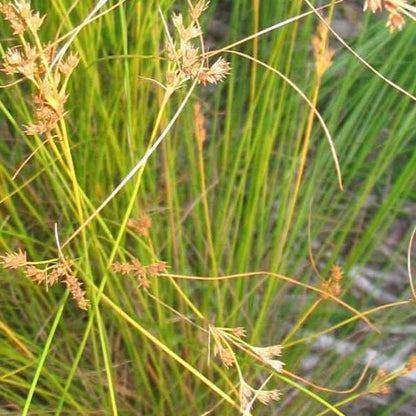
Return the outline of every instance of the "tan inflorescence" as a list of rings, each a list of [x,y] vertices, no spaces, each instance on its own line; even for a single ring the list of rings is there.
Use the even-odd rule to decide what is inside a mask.
[[[194,39],[199,38],[203,47],[203,41],[202,32],[198,20],[203,12],[208,7],[209,1],[199,1],[196,5],[189,8],[189,23],[185,24],[182,14],[174,14],[172,18],[172,22],[175,29],[175,34],[174,38],[168,37],[165,46],[168,59],[170,63],[170,67],[166,75],[168,85],[174,88],[179,88],[186,80],[197,80],[197,82],[204,85],[209,84],[216,84],[226,78],[231,69],[229,64],[221,55],[211,66],[197,47],[192,43]]]
[[[69,289],[73,298],[80,309],[87,310],[89,306],[89,301],[86,299],[85,292],[82,288],[82,284],[76,277],[72,271],[73,261],[66,259],[60,259],[56,262],[50,264],[45,268],[39,268],[33,263],[27,261],[27,254],[19,249],[17,252],[9,253],[0,256],[0,263],[5,269],[14,270],[22,270],[25,275],[33,282],[40,285],[43,284],[49,287],[53,286],[59,282],[65,284]]]
[[[413,20],[416,20],[416,7],[411,5],[405,0],[366,0],[364,3],[364,11],[368,10],[373,13],[384,10],[388,12],[388,20],[386,25],[391,33],[397,30],[402,30],[405,24],[404,15]]]
[[[79,58],[71,53],[66,59],[61,60],[54,66],[52,65],[55,55],[55,46],[41,43],[38,33],[45,17],[31,10],[29,0],[17,0],[14,2],[0,3],[0,11],[12,29],[18,44],[7,49],[2,59],[2,71],[8,75],[15,75],[30,80],[35,87],[35,92],[33,96],[34,109],[33,116],[34,121],[25,127],[25,134],[30,135],[46,135],[52,133],[54,129],[58,127],[58,123],[64,118],[65,114],[64,106],[68,97],[66,89],[68,79],[79,62]]]

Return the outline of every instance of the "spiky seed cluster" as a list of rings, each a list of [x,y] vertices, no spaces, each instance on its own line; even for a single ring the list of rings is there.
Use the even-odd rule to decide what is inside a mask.
[[[134,219],[132,218],[128,220],[128,226],[132,231],[136,232],[139,236],[147,238],[149,238],[150,234],[149,233],[150,227],[151,229],[152,222],[151,218],[146,214],[142,214],[138,219]]]
[[[211,334],[214,341],[214,357],[218,356],[225,367],[229,368],[235,364],[236,360],[235,355],[230,345],[227,341],[222,335],[221,330],[213,327],[211,329]]]
[[[89,306],[89,302],[86,298],[85,293],[81,288],[82,284],[71,271],[72,261],[66,259],[62,259],[47,268],[43,269],[37,267],[32,263],[28,262],[26,253],[20,250],[16,252],[0,255],[0,264],[6,269],[12,270],[17,269],[21,269],[28,278],[37,284],[44,284],[48,287],[54,286],[56,283],[61,282],[67,286],[79,308],[83,310],[87,310]]]
[[[13,30],[13,34],[18,36],[22,35],[25,31],[29,30],[33,32],[37,32],[41,26],[44,20],[45,15],[41,17],[38,12],[33,12],[30,7],[30,1],[24,0],[15,0],[14,4],[12,3],[0,3],[0,12],[4,14],[5,18],[9,23]]]
[[[281,356],[282,351],[282,347],[280,344],[264,347],[255,347],[243,341],[242,339],[246,334],[245,329],[240,327],[234,328],[223,328],[212,326],[209,329],[214,342],[214,353],[216,350],[222,360],[221,352],[224,350],[232,350],[231,345],[250,353],[260,361],[266,364],[278,372],[282,371],[284,363],[276,358]],[[233,364],[228,361],[224,364],[228,367]],[[235,360],[234,354],[232,352],[234,358]]]
[[[391,375],[384,369],[383,368],[379,368],[375,377],[372,381],[368,389],[370,393],[377,394],[387,395],[390,394],[391,390],[390,386],[388,384],[390,378],[391,380]]]
[[[323,298],[327,298],[331,296],[339,297],[342,291],[341,282],[343,278],[343,272],[341,266],[335,264],[331,267],[329,279],[322,281],[321,286],[321,290],[326,293],[321,294]]]
[[[258,400],[265,405],[269,405],[272,401],[276,401],[280,399],[281,393],[277,390],[258,390],[249,385],[245,380],[241,380],[240,385],[240,390],[239,394],[240,398],[240,412],[243,414],[247,414],[247,411],[251,410],[252,404],[254,400]]]
[[[364,5],[363,10],[366,11],[368,10],[372,12],[373,13],[380,10],[380,11],[383,9],[382,4],[382,0],[366,0],[364,3]]]
[[[402,30],[405,24],[404,14],[413,20],[416,20],[416,7],[409,5],[406,0],[366,0],[364,3],[364,11],[368,10],[374,13],[378,11],[386,10],[388,13],[388,20],[386,25],[391,33],[397,30]]]
[[[416,355],[413,355],[409,357],[408,364],[407,363],[406,369],[409,373],[416,369]]]
[[[214,356],[218,356],[227,369],[233,366],[237,367],[240,379],[240,409],[242,414],[249,415],[253,403],[256,399],[267,406],[272,401],[279,400],[281,393],[277,390],[258,390],[252,387],[245,381],[235,353],[233,347],[249,353],[263,363],[268,365],[276,371],[281,373],[284,363],[275,358],[281,355],[282,348],[279,344],[267,347],[255,347],[241,340],[246,334],[245,329],[241,327],[231,328],[223,328],[210,325],[209,332],[214,343]]]
[[[224,345],[221,341],[215,343],[214,348],[214,356],[218,356],[220,359],[223,365],[227,368],[229,368],[233,366],[235,362],[235,356],[233,352],[229,347]]]
[[[41,79],[38,93],[32,98],[35,105],[34,115],[35,123],[26,126],[25,133],[28,135],[42,135],[51,131],[56,127],[58,122],[65,116],[64,105],[68,97],[62,90],[61,92],[56,88],[59,83],[60,77],[59,73],[55,73],[52,79]]]
[[[26,265],[27,263],[27,257],[26,253],[19,249],[17,252],[9,253],[2,255],[0,255],[0,261],[3,267],[10,270],[18,269]]]
[[[35,85],[36,91],[33,100],[35,105],[34,116],[34,122],[25,127],[26,135],[41,135],[51,133],[53,129],[57,127],[59,121],[65,116],[64,105],[68,97],[65,91],[68,79],[79,62],[79,58],[74,55],[70,55],[59,63],[56,68],[50,68],[56,51],[52,46],[42,44],[37,33],[44,20],[37,12],[33,12],[30,8],[30,2],[25,0],[15,0],[14,4],[10,2],[0,4],[0,11],[9,23],[19,41],[19,45],[9,48],[3,57],[2,71],[9,75],[20,75],[29,80]],[[36,46],[31,45],[33,40]]]
[[[272,345],[274,346],[262,347],[252,347],[252,351],[265,363],[272,368],[277,372],[281,373],[284,365],[282,361],[275,359],[281,356],[282,350],[282,345]]]
[[[201,108],[201,104],[197,101],[194,103],[193,110],[194,120],[196,140],[199,148],[202,149],[204,144],[207,139],[207,132],[205,126],[205,118],[203,112]]]
[[[315,53],[315,65],[318,76],[321,77],[329,68],[332,64],[334,53],[335,55],[335,50],[328,46],[328,26],[321,22],[318,26],[316,35],[312,39],[311,43]]]
[[[334,264],[331,268],[330,273],[331,279],[336,282],[338,282],[342,280],[343,278],[343,271],[340,265],[336,264]]]
[[[16,74],[20,74],[27,78],[33,78],[35,73],[40,71],[40,69],[36,62],[37,58],[37,53],[36,49],[27,44],[24,51],[21,46],[9,48],[6,53],[3,59],[3,66],[2,71],[9,75]]]
[[[173,14],[172,21],[179,42],[175,42],[170,37],[166,43],[166,48],[167,56],[172,65],[166,76],[168,85],[175,88],[179,87],[187,80],[192,80],[197,79],[198,83],[205,84],[216,84],[226,78],[230,71],[230,64],[222,57],[220,57],[210,66],[204,57],[199,54],[199,49],[191,43],[196,38],[200,38],[202,43],[203,42],[201,29],[198,20],[203,12],[207,9],[209,2],[201,0],[196,5],[189,8],[190,23],[185,26],[182,14]]]
[[[167,263],[162,261],[150,264],[151,265],[144,265],[137,259],[135,259],[130,262],[123,263],[115,262],[113,263],[112,268],[114,272],[119,273],[123,275],[131,275],[135,276],[139,284],[139,287],[148,288],[150,287],[150,283],[148,278],[155,277],[167,271]]]
[[[400,368],[391,372],[387,372],[384,368],[379,368],[375,376],[369,384],[368,389],[369,393],[387,395],[391,393],[391,389],[390,385],[396,378],[407,376],[416,369],[416,355],[411,355],[408,360],[407,364]]]

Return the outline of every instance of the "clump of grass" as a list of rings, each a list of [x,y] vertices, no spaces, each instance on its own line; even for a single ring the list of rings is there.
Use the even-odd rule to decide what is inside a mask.
[[[333,154],[340,186],[352,179],[343,180],[335,148],[345,144],[334,141],[319,110],[323,83],[338,62],[333,48],[329,46],[334,2],[322,8],[330,11],[318,26],[299,33],[298,22],[316,14],[316,8],[300,14],[301,2],[271,2],[262,9],[259,2],[253,2],[253,23],[256,33],[218,50],[208,50],[200,22],[208,11],[208,1],[188,2],[187,14],[174,13],[171,26],[161,9],[143,8],[141,4],[118,4],[119,21],[108,8],[100,17],[106,33],[102,48],[113,47],[115,52],[98,61],[92,15],[85,4],[74,5],[86,19],[74,28],[71,13],[63,13],[65,1],[56,5],[56,15],[74,31],[79,54],[62,58],[70,43],[55,34],[53,44],[43,42],[40,32],[46,21],[26,0],[2,3],[1,11],[10,24],[15,44],[3,53],[3,73],[17,78],[9,86],[28,80],[32,91],[22,91],[21,105],[28,111],[27,97],[32,96],[32,121],[22,129],[23,143],[32,151],[12,176],[2,167],[0,178],[5,189],[8,217],[2,225],[6,233],[1,260],[12,294],[0,326],[11,344],[1,348],[14,359],[1,364],[6,374],[0,384],[6,408],[22,412],[87,413],[97,408],[107,413],[183,414],[236,413],[248,415],[257,410],[256,401],[268,406],[267,412],[294,414],[343,414],[342,408],[370,394],[390,394],[392,382],[415,369],[413,355],[398,371],[376,367],[369,377],[371,362],[362,362],[362,350],[380,331],[378,313],[410,305],[411,299],[367,307],[349,294],[349,273],[341,263],[359,251],[341,252],[356,227],[352,221],[345,230],[334,222],[324,241],[310,237],[319,213],[328,219],[341,193],[334,188],[334,171],[323,155]],[[312,371],[304,367],[308,357],[313,356],[312,343],[330,334],[340,342],[353,334],[357,327],[362,340],[355,351],[341,358],[321,353],[321,362]],[[403,15],[412,10],[406,2],[364,2],[372,12],[385,8],[389,14],[389,30],[403,29]],[[303,84],[292,71],[299,45],[311,42],[315,68]],[[292,18],[259,30],[260,16],[269,22],[268,7]],[[323,179],[331,203],[320,202],[311,214],[312,198]],[[87,86],[91,100],[71,108],[71,101],[84,93],[82,88],[70,93],[72,82]],[[275,47],[260,48],[260,36],[281,29]],[[313,144],[322,127],[329,140],[330,151]],[[105,78],[109,73],[117,85],[106,98]],[[60,281],[68,288],[65,294],[47,289]],[[18,315],[33,312],[40,320],[19,321]],[[362,204],[356,200],[348,216],[354,220]],[[306,103],[308,109],[296,120],[290,115]],[[83,313],[65,304],[70,293]],[[36,285],[34,289],[17,276],[19,270]],[[23,307],[15,300],[26,299],[29,290],[33,302]],[[302,56],[302,66],[311,65],[308,50]],[[235,49],[252,41],[250,53]],[[195,94],[199,85],[217,90]],[[29,341],[40,326],[49,328],[38,333],[36,342]],[[37,222],[37,231],[31,236],[30,221]],[[399,180],[401,188],[410,182],[408,175]],[[304,394],[304,398],[291,402],[291,394]],[[79,114],[80,123],[72,123],[73,113]],[[233,5],[237,17],[243,2]],[[274,68],[283,62],[288,65],[284,71]],[[8,117],[18,132],[17,119]],[[91,30],[84,40],[81,28]],[[224,56],[227,51],[233,58],[230,64]],[[141,24],[129,20],[132,12]],[[319,159],[318,175],[312,163]],[[188,101],[193,101],[192,110],[186,111]],[[83,110],[94,116],[83,119]],[[45,201],[54,208],[45,212]],[[97,142],[97,129],[103,135]]]

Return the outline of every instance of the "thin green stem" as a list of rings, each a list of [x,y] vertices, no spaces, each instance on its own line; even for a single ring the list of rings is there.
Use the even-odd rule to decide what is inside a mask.
[[[39,361],[28,393],[26,399],[24,407],[22,411],[22,416],[27,416],[29,413],[30,407],[36,388],[38,382],[40,378],[42,371],[51,348],[54,337],[59,324],[61,320],[66,302],[68,299],[70,292],[69,290],[66,290],[65,294],[61,301],[59,305],[45,344],[43,348],[41,356],[39,357]]]

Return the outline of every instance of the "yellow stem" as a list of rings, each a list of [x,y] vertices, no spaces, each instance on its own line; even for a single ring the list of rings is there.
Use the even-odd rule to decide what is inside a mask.
[[[316,309],[319,305],[321,303],[322,299],[318,299],[318,300],[314,302],[311,306],[304,314],[301,319],[298,320],[290,332],[281,343],[284,347],[290,338],[291,339],[298,331],[307,319]]]
[[[237,403],[225,392],[191,365],[173,351],[150,332],[143,327],[125,312],[109,298],[105,294],[101,294],[101,300],[115,312],[119,317],[123,319],[140,333],[157,347],[164,352],[170,357],[176,361],[200,380],[229,404],[238,409],[239,407]],[[95,286],[95,290],[99,290]]]

